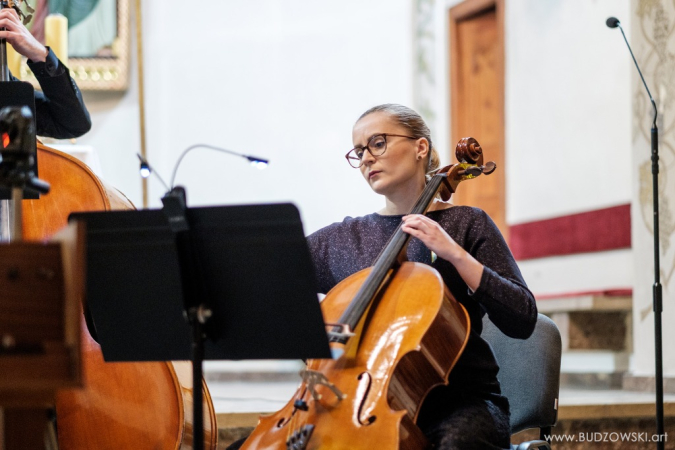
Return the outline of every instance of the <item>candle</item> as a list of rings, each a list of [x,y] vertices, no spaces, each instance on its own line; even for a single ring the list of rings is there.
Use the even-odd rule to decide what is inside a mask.
[[[68,61],[68,21],[66,17],[60,14],[50,14],[45,19],[44,27],[45,33],[45,45],[49,46],[64,65],[67,65]]]
[[[20,72],[22,59],[20,54],[14,50],[11,45],[7,45],[7,61],[9,69],[13,76],[21,80],[21,74]]]

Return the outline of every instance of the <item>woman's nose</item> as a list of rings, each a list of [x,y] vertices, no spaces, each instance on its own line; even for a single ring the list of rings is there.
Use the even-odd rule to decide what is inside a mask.
[[[371,153],[369,149],[365,149],[361,160],[362,165],[368,165],[375,161],[375,159]]]

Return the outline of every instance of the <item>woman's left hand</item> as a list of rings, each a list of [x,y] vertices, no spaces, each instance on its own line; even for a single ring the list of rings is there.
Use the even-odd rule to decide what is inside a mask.
[[[474,291],[477,290],[483,271],[483,265],[476,260],[465,250],[435,221],[426,216],[418,214],[407,215],[402,218],[403,224],[401,230],[418,239],[430,250],[434,252],[439,257],[453,264],[469,288]]]

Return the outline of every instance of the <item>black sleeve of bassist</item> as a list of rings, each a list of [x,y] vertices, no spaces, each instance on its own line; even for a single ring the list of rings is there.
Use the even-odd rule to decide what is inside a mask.
[[[81,92],[72,78],[67,67],[61,63],[50,48],[45,62],[38,62],[28,61],[28,66],[35,75],[43,91],[35,91],[36,121],[36,127],[37,135],[62,139],[67,139],[79,137],[89,131],[91,127],[91,118],[82,98]]]

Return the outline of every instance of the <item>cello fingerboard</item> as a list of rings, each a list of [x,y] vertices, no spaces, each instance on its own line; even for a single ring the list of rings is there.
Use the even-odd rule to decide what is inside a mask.
[[[387,280],[389,272],[398,266],[401,253],[406,247],[411,236],[400,229],[403,224],[399,224],[377,259],[369,275],[354,298],[340,318],[340,323],[347,325],[354,330],[370,304]],[[425,214],[442,184],[447,178],[446,173],[434,175],[427,184],[423,192],[409,214]]]

